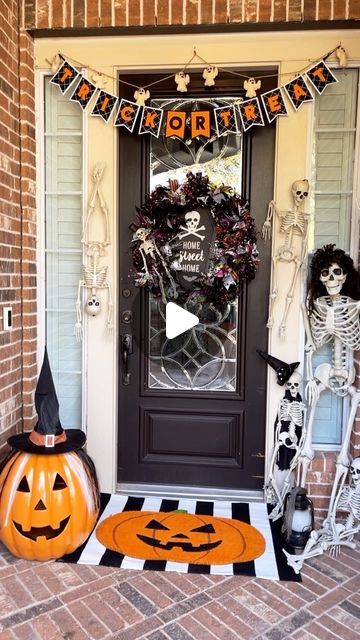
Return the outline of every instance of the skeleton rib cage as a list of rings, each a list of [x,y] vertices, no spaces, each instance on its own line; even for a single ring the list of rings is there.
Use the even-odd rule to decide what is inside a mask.
[[[351,350],[360,350],[360,327],[358,303],[345,296],[341,296],[338,300],[332,301],[330,296],[324,296],[314,301],[314,309],[310,318],[312,336],[314,341],[315,347],[318,348],[325,344],[333,341],[334,337],[338,338],[344,346]]]

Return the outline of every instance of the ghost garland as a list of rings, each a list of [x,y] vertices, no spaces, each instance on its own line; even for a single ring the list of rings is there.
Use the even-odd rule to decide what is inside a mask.
[[[133,261],[133,276],[135,286],[148,289],[155,297],[160,297],[164,303],[173,300],[183,301],[191,295],[196,303],[208,302],[219,306],[237,299],[243,282],[254,279],[259,262],[258,252],[256,244],[257,230],[247,202],[230,187],[223,185],[217,188],[210,184],[208,177],[200,173],[194,174],[189,172],[185,181],[180,185],[175,181],[169,180],[169,187],[159,186],[146,196],[144,205],[137,209],[137,220],[131,227],[133,234],[131,246]],[[193,285],[185,290],[180,282],[183,257],[181,239],[186,231],[185,223],[196,225],[196,221],[188,221],[195,210],[204,207],[208,209],[214,225],[214,239],[209,246],[209,258],[206,271],[198,274]]]

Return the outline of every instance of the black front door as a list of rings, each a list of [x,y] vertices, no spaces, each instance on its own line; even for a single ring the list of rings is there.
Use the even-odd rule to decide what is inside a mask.
[[[250,200],[250,208],[260,231],[266,216],[267,206],[273,195],[273,182],[275,130],[273,126],[253,127],[250,133],[181,142],[177,140],[120,132],[120,239],[120,277],[118,469],[118,482],[214,487],[244,490],[259,490],[263,487],[266,410],[266,369],[255,348],[266,349],[267,337],[266,325],[270,264],[270,243],[264,246],[259,233],[260,266],[256,278],[244,287],[238,301],[218,309],[206,305],[200,310],[200,324],[171,341],[165,334],[165,306],[160,300],[134,287],[131,276],[131,232],[129,228],[146,193],[159,184],[166,184],[169,178],[182,179],[188,170],[201,171],[210,176],[212,182],[230,184]],[[201,78],[194,84],[192,77],[193,92],[180,97],[172,87],[164,87],[163,82],[152,87],[151,104],[165,109],[190,108],[199,109],[228,103],[242,92],[219,81],[213,93],[206,95]],[[148,84],[157,78],[126,76],[126,81],[136,85]],[[122,96],[131,99],[133,90],[120,84]],[[132,345],[130,350],[122,349],[123,343]],[[276,86],[276,78],[272,84],[262,90]]]

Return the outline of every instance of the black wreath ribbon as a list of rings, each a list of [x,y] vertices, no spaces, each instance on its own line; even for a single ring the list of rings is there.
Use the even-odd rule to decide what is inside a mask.
[[[134,234],[131,247],[133,258],[133,274],[135,286],[149,289],[154,296],[163,298],[163,302],[176,300],[180,302],[188,298],[189,294],[200,303],[213,303],[216,307],[232,301],[238,297],[243,282],[254,279],[259,263],[259,256],[256,243],[258,232],[247,202],[230,187],[226,186],[215,187],[210,184],[208,177],[200,173],[189,173],[180,187],[176,181],[169,180],[169,187],[159,186],[146,196],[144,205],[137,209],[137,221],[130,227]],[[181,269],[181,253],[177,239],[186,213],[197,207],[205,207],[210,211],[215,227],[215,239],[209,246],[210,253],[207,272],[199,275],[191,291],[185,290],[180,286],[178,273]]]

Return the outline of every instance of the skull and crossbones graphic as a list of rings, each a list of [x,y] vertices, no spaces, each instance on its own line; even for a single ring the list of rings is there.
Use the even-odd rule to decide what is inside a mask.
[[[194,210],[186,213],[185,216],[185,221],[186,227],[181,224],[180,228],[184,233],[179,234],[179,239],[182,240],[189,236],[194,236],[203,241],[206,236],[199,233],[201,231],[205,231],[205,226],[203,225],[199,228],[200,220],[200,213]]]

